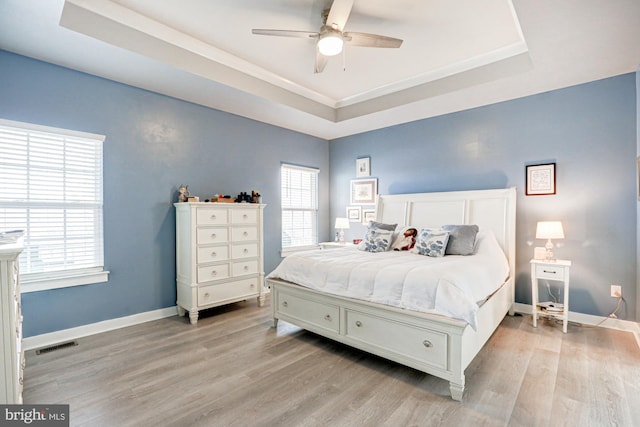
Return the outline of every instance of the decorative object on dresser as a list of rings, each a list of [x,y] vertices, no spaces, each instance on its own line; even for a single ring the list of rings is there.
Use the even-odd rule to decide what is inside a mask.
[[[188,310],[191,324],[197,324],[199,310],[205,309],[257,297],[260,306],[264,305],[265,296],[263,262],[263,212],[265,205],[250,203],[237,204],[193,203],[175,203],[176,213],[176,259],[177,303],[179,315],[183,316]]]
[[[190,195],[190,193],[188,189],[188,185],[179,185],[178,194],[178,201],[181,202],[187,202],[188,199]]]
[[[22,239],[20,237],[15,243],[5,244],[0,244],[0,345],[0,404],[22,404],[23,374],[25,364],[24,352],[22,346],[22,321],[18,269],[18,258],[23,249]]]

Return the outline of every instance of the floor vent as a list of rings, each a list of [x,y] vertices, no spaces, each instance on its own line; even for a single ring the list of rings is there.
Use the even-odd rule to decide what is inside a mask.
[[[70,341],[68,342],[62,343],[47,347],[36,350],[36,354],[38,355],[51,352],[57,350],[64,348],[76,346],[79,344],[75,341]]]

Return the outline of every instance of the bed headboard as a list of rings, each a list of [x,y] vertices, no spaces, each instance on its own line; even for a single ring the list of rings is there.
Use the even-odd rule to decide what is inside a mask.
[[[426,193],[387,195],[378,195],[376,210],[376,220],[385,223],[396,223],[400,225],[409,225],[419,228],[436,228],[446,224],[476,224],[482,229],[488,229],[492,230],[508,258],[511,272],[515,274],[516,192],[515,188],[501,189]]]

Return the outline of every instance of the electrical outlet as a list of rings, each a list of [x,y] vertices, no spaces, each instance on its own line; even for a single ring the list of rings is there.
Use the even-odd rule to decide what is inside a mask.
[[[616,298],[621,298],[622,296],[622,286],[620,285],[611,285],[610,296]]]

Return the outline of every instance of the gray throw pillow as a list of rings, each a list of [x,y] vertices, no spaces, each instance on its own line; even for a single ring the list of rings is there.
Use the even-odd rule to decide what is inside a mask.
[[[397,224],[386,224],[374,221],[370,221],[368,227],[370,229],[377,229],[395,231]]]
[[[469,255],[473,254],[475,248],[476,238],[479,228],[477,225],[445,225],[441,227],[444,231],[448,231],[450,235],[446,250],[446,255]]]

